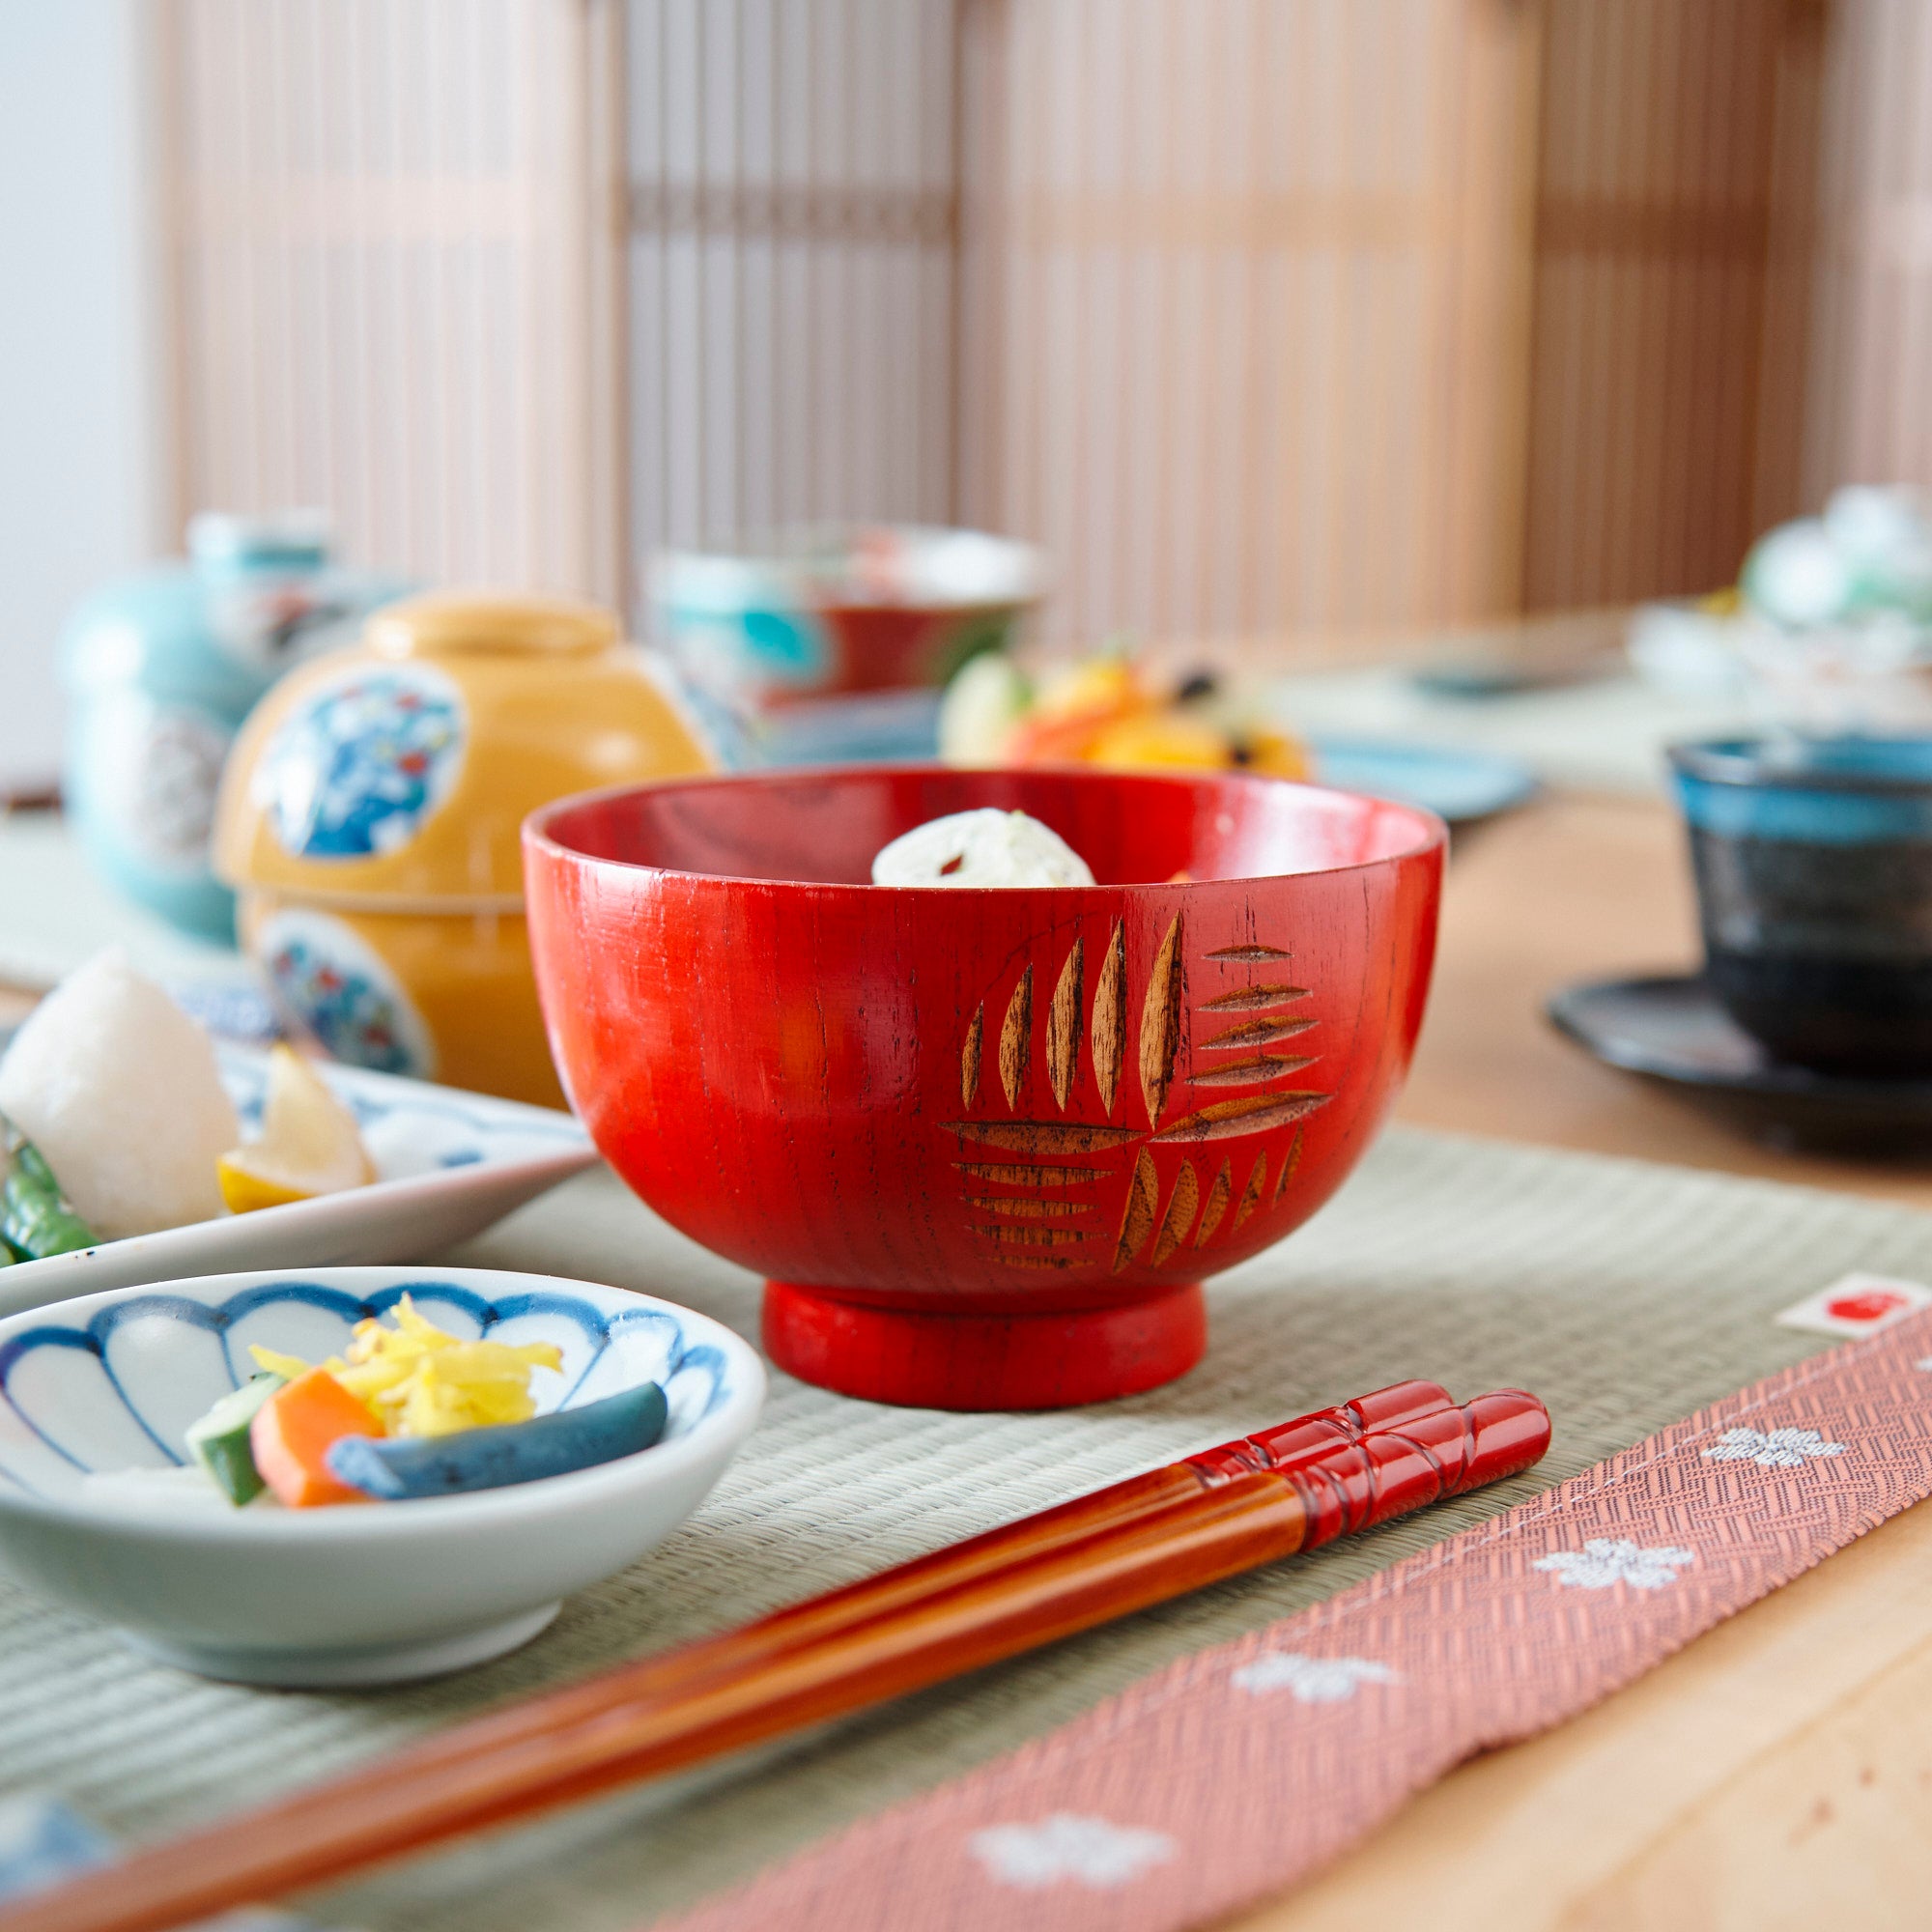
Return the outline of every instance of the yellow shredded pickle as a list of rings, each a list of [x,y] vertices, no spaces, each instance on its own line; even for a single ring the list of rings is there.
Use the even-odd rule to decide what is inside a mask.
[[[529,1419],[536,1411],[528,1385],[533,1368],[561,1369],[561,1352],[550,1342],[522,1345],[465,1340],[440,1329],[419,1313],[406,1293],[395,1308],[395,1327],[372,1319],[357,1323],[345,1354],[321,1365],[377,1414],[390,1435],[430,1436]],[[294,1380],[313,1365],[257,1345],[249,1350],[259,1367]]]
[[[259,1369],[281,1377],[287,1380],[293,1380],[306,1373],[311,1365],[298,1357],[272,1350],[259,1345],[251,1345],[250,1352]]]

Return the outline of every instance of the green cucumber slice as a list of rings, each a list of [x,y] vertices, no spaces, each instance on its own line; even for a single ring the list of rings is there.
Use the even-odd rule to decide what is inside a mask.
[[[245,1384],[221,1397],[185,1435],[190,1453],[237,1507],[251,1501],[266,1486],[256,1466],[250,1444],[250,1424],[261,1407],[286,1381],[285,1377],[262,1372]]]

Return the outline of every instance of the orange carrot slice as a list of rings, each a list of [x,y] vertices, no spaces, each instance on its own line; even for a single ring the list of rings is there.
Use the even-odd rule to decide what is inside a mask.
[[[347,1435],[381,1436],[384,1427],[376,1415],[324,1368],[313,1368],[276,1392],[257,1412],[250,1426],[250,1446],[257,1470],[275,1497],[286,1507],[298,1508],[370,1500],[363,1492],[339,1481],[328,1469],[326,1458],[331,1444]]]

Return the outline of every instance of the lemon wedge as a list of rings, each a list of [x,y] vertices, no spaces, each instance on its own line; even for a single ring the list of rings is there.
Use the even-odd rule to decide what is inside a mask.
[[[364,1185],[376,1178],[353,1115],[303,1059],[285,1044],[271,1049],[261,1139],[224,1153],[217,1161],[217,1177],[223,1200],[231,1212],[242,1213]]]

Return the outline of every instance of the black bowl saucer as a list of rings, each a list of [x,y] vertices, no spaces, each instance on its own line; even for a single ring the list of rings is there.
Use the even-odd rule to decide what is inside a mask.
[[[1699,977],[1669,975],[1586,982],[1564,988],[1548,1001],[1546,1014],[1557,1029],[1603,1063],[1656,1082],[1756,1139],[1777,1146],[1894,1154],[1932,1151],[1932,1078],[1918,1076],[1893,1080],[1828,1074],[1778,1062],[1730,1018]]]

